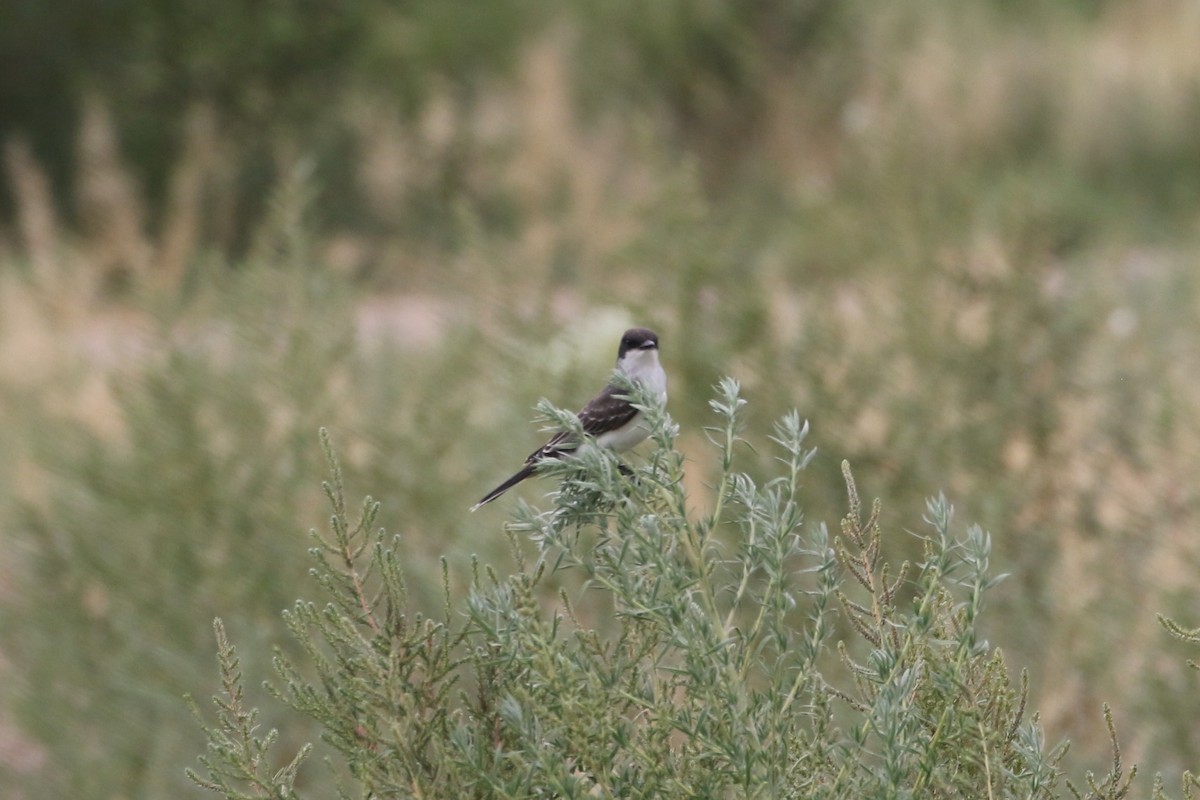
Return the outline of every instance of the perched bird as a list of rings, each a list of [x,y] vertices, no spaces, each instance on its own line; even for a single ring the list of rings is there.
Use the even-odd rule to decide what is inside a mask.
[[[641,413],[626,396],[629,390],[612,381],[585,405],[578,415],[584,432],[593,437],[598,445],[619,453],[628,450],[646,439],[650,433]],[[625,332],[620,341],[616,369],[632,383],[641,385],[661,402],[666,400],[666,375],[659,361],[658,336],[652,331],[642,328],[634,328]],[[475,510],[499,497],[509,489],[532,475],[538,463],[547,458],[560,458],[571,454],[581,445],[566,432],[559,432],[541,447],[529,455],[523,468],[483,497],[471,510]]]

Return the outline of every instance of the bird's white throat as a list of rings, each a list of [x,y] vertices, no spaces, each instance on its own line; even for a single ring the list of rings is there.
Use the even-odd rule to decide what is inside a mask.
[[[660,364],[657,349],[639,349],[628,352],[622,361],[621,368],[625,375],[632,381],[640,384],[661,403],[665,402],[667,394],[667,382],[666,375]]]

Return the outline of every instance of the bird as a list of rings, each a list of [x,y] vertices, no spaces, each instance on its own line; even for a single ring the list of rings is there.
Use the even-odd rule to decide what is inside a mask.
[[[597,445],[617,453],[627,451],[646,439],[650,432],[641,412],[628,397],[629,388],[615,378],[579,411],[578,416],[584,432],[594,438]],[[659,361],[659,336],[647,328],[631,328],[621,336],[615,368],[630,383],[639,384],[660,403],[665,403],[667,395],[667,376]],[[581,444],[564,430],[557,434],[527,457],[522,468],[486,495],[472,507],[471,512],[495,500],[511,488],[533,475],[538,464],[547,458],[562,458],[575,452]]]

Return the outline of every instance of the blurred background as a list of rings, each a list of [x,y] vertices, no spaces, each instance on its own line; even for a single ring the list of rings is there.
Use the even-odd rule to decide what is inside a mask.
[[[0,795],[18,798],[199,797],[182,776],[204,744],[180,697],[217,690],[211,618],[224,617],[252,688],[269,678],[271,646],[290,647],[278,613],[297,598],[319,596],[307,577],[307,531],[327,519],[318,427],[329,427],[354,498],[369,493],[383,502],[382,523],[405,538],[416,603],[440,608],[440,555],[461,576],[473,555],[503,566],[507,498],[471,516],[467,508],[541,442],[531,408],[540,396],[575,409],[608,377],[620,331],[634,323],[659,330],[695,508],[710,504],[709,389],[723,374],[738,377],[750,402],[744,470],[770,476],[770,422],[793,407],[811,422],[818,455],[803,479],[809,525],[845,514],[839,461],[849,459],[863,494],[883,498],[887,558],[919,558],[924,498],[940,492],[993,535],[993,570],[1011,575],[993,594],[987,629],[1015,672],[1026,667],[1050,742],[1071,738],[1074,774],[1109,762],[1101,703],[1112,704],[1127,761],[1168,776],[1200,766],[1197,678],[1155,622],[1157,612],[1200,623],[1200,46],[1200,5],[1191,0],[964,0],[545,1],[221,0],[65,0],[0,4]],[[260,692],[265,724],[292,747],[318,734]],[[301,781],[315,795],[332,794],[330,773],[314,760]],[[539,503],[548,486],[531,481],[518,493]]]

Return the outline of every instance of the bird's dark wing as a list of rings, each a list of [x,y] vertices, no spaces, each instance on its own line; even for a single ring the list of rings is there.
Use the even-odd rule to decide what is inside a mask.
[[[578,413],[584,432],[592,436],[598,436],[606,432],[618,429],[629,423],[639,413],[629,400],[624,398],[625,388],[609,384]],[[513,486],[534,474],[537,463],[547,458],[556,458],[578,449],[579,442],[573,440],[568,432],[563,431],[555,435],[544,445],[529,455],[523,468],[486,495],[473,507],[472,511],[494,500]]]
[[[618,429],[629,423],[637,415],[638,410],[627,397],[628,389],[609,384],[579,412],[579,417],[585,432],[593,436],[598,436],[603,433]]]
[[[610,383],[578,413],[584,432],[592,436],[598,436],[606,432],[618,429],[629,423],[637,415],[638,410],[625,396],[627,389]],[[548,457],[554,457],[574,451],[579,446],[579,442],[573,441],[569,432],[564,431],[554,435],[548,442],[529,456],[525,462],[531,465]]]

